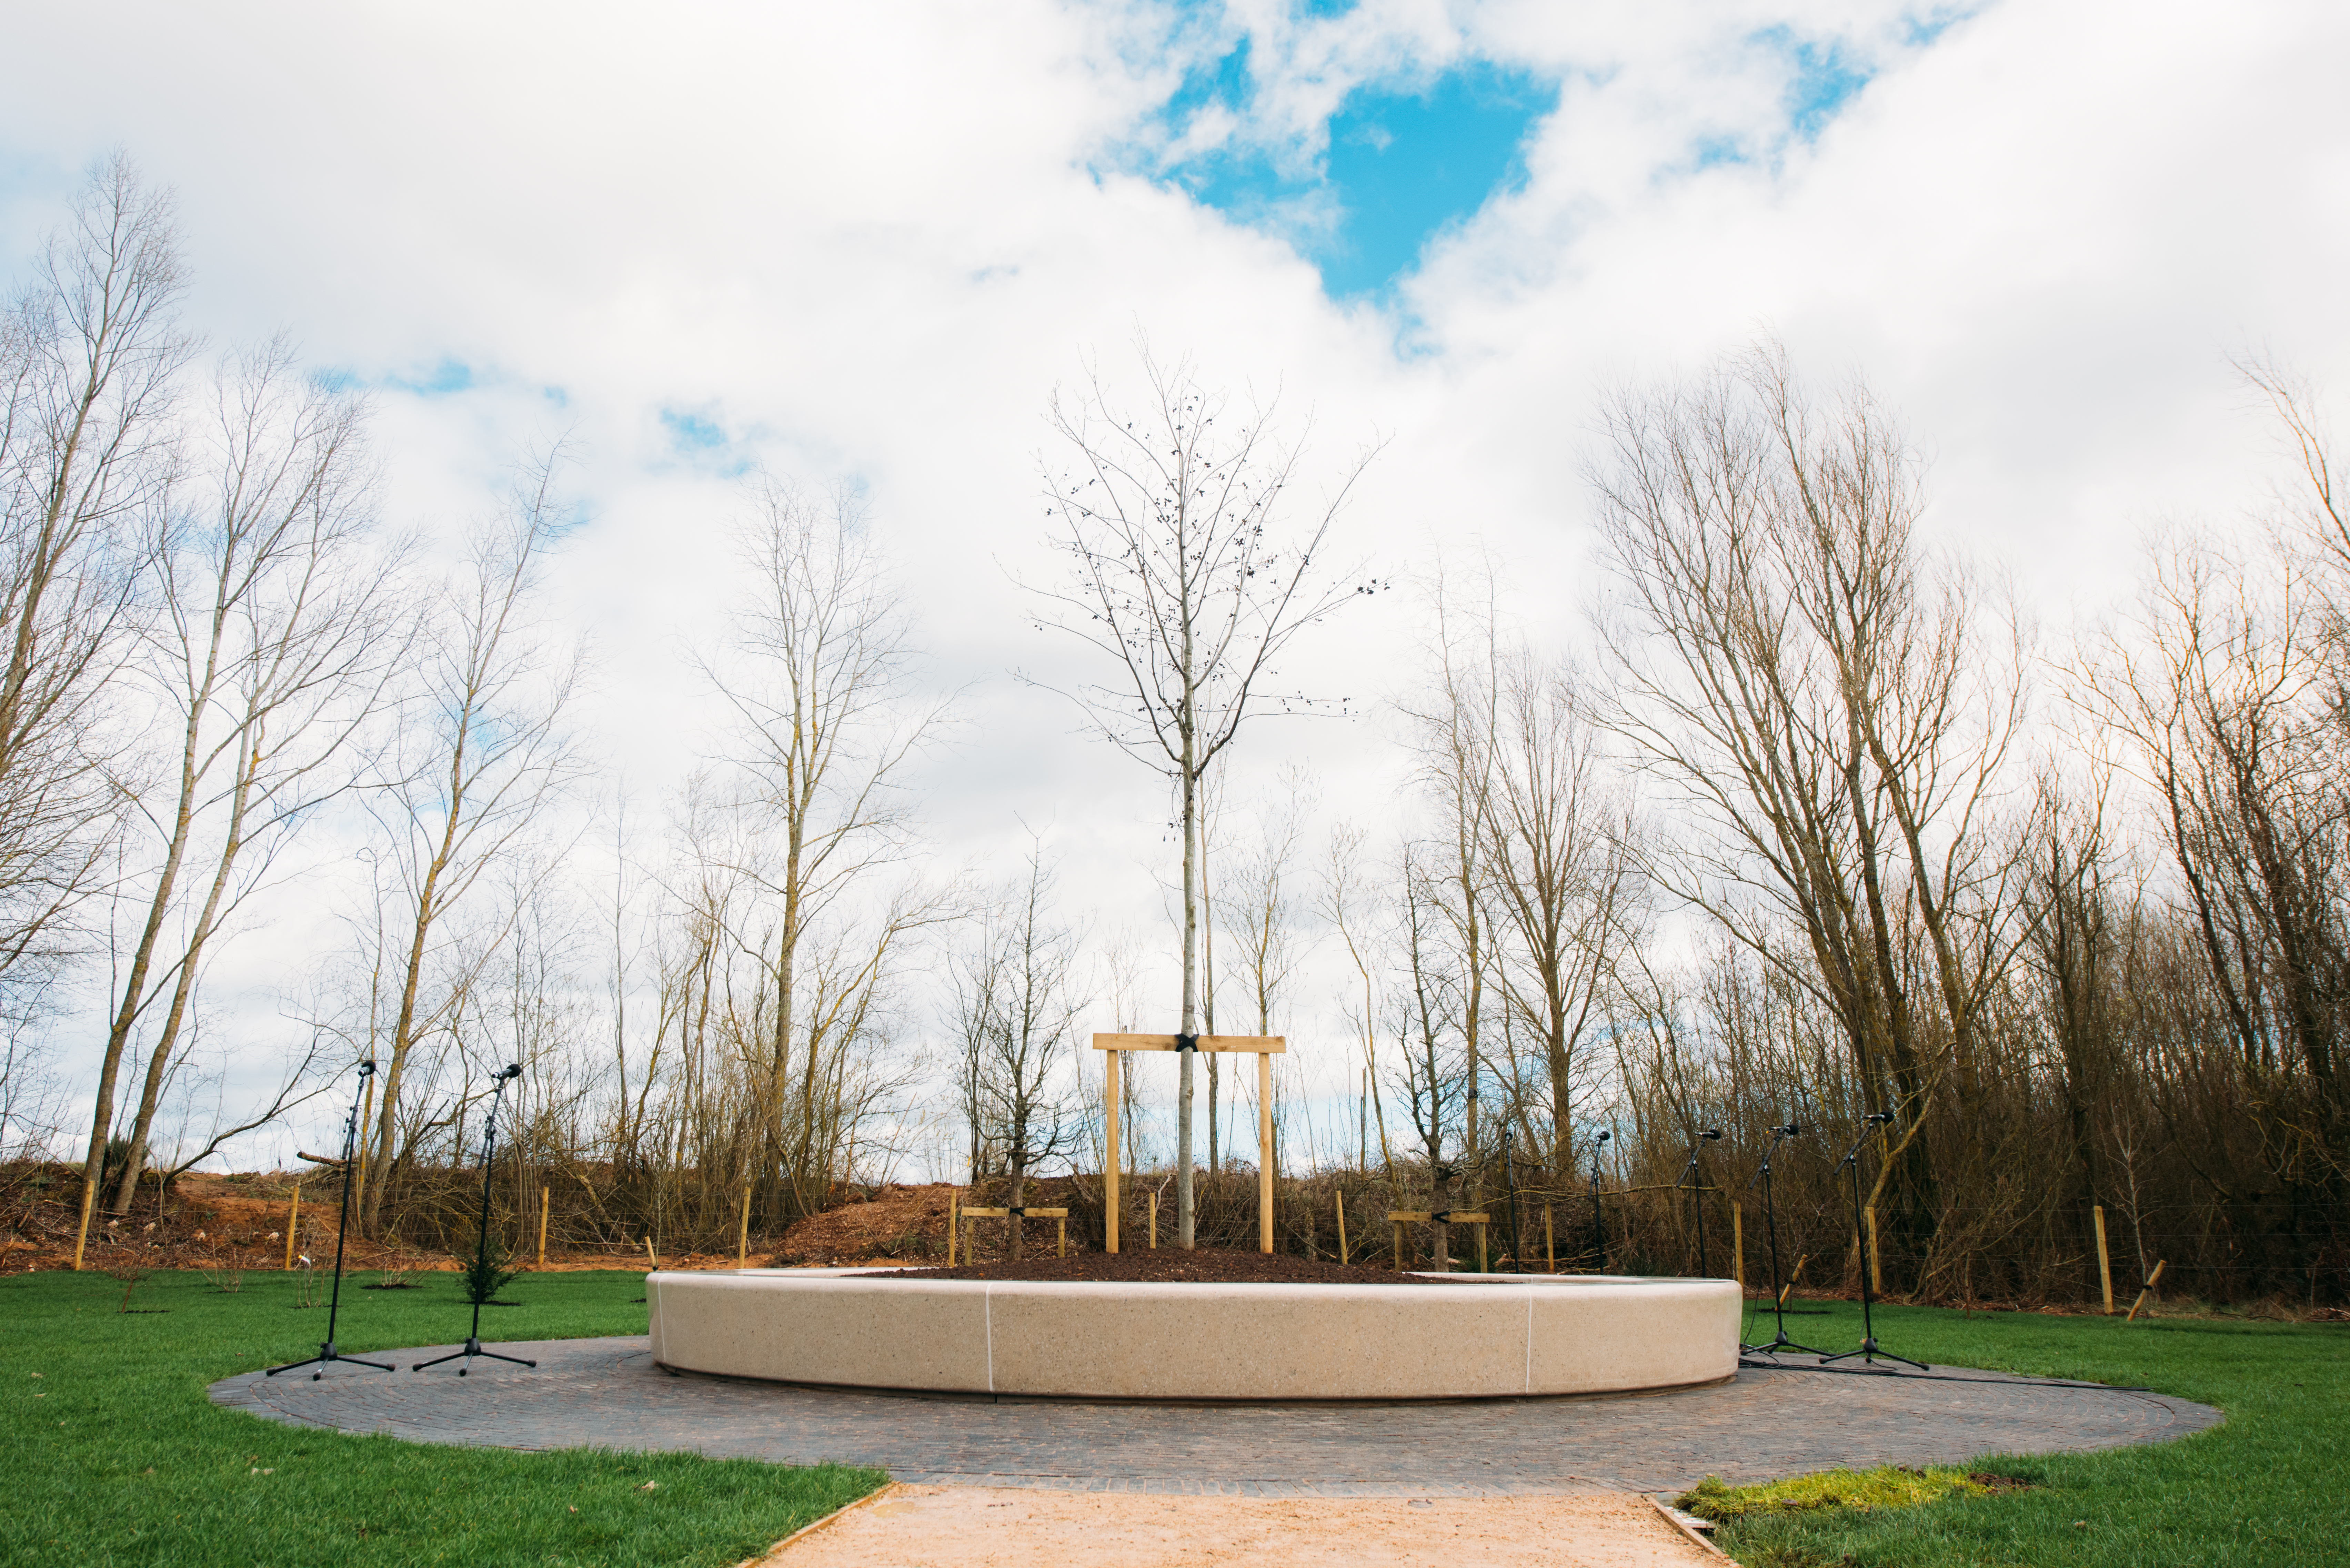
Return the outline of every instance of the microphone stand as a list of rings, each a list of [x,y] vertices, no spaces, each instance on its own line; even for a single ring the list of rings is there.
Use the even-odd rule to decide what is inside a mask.
[[[484,1128],[483,1146],[483,1187],[477,1252],[477,1280],[487,1277],[487,1244],[494,1147],[497,1113],[505,1084],[521,1075],[518,1064],[495,1074],[495,1085]],[[467,1364],[459,1370],[458,1376],[466,1376],[473,1357],[485,1357],[535,1368],[536,1361],[484,1350],[479,1338],[480,1317],[483,1303],[477,1291],[468,1338],[462,1349],[412,1366],[414,1372],[463,1356]]]
[[[1698,1247],[1698,1278],[1710,1277],[1703,1211],[1702,1184],[1699,1179],[1699,1168],[1701,1150],[1705,1141],[1720,1139],[1720,1130],[1709,1130],[1699,1132],[1693,1139],[1688,1165],[1681,1178],[1674,1184],[1677,1189],[1687,1183],[1692,1191],[1696,1208]]]
[[[1742,1354],[1776,1355],[1783,1350],[1794,1350],[1823,1356],[1827,1354],[1791,1340],[1784,1328],[1783,1292],[1781,1282],[1781,1261],[1776,1239],[1772,1158],[1781,1139],[1796,1136],[1800,1130],[1794,1123],[1772,1128],[1773,1137],[1764,1153],[1761,1166],[1748,1185],[1750,1190],[1759,1180],[1763,1194],[1770,1257],[1776,1334],[1770,1345],[1741,1345]]]
[[[341,1162],[343,1179],[338,1223],[338,1241],[328,1332],[317,1356],[267,1369],[265,1376],[273,1376],[281,1372],[316,1364],[313,1380],[322,1379],[326,1365],[339,1361],[385,1371],[395,1370],[393,1366],[339,1355],[335,1342],[340,1286],[344,1268],[345,1242],[348,1230],[352,1177],[356,1163],[357,1122],[367,1079],[377,1070],[373,1059],[362,1061],[358,1068],[360,1088],[355,1091],[352,1106],[347,1119]]]
[[[1864,1336],[1860,1347],[1855,1351],[1819,1357],[1822,1366],[1857,1355],[1872,1366],[1879,1356],[1926,1371],[1927,1366],[1882,1350],[1873,1334],[1868,1260],[1864,1254],[1859,1262],[1860,1291],[1864,1322]],[[1864,1219],[1857,1165],[1858,1156],[1871,1132],[1891,1121],[1891,1113],[1877,1113],[1866,1117],[1863,1131],[1842,1162],[1850,1174],[1856,1241],[1865,1242]]]

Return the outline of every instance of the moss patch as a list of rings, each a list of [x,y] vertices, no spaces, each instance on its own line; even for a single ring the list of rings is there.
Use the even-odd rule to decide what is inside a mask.
[[[1870,1510],[1917,1507],[1955,1496],[1989,1496],[2022,1489],[2024,1483],[2012,1478],[1959,1468],[1885,1466],[1865,1470],[1841,1469],[1752,1485],[1731,1487],[1711,1476],[1675,1501],[1678,1507],[1719,1523],[1754,1515],[1838,1509]]]

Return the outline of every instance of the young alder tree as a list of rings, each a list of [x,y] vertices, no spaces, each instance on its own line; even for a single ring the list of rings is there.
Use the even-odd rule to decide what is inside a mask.
[[[174,737],[162,787],[135,801],[132,821],[146,827],[155,852],[132,896],[143,913],[110,1023],[104,1061],[120,1063],[142,1023],[148,1024],[147,1067],[109,1211],[128,1212],[167,1083],[175,1068],[206,950],[326,803],[356,784],[365,763],[354,744],[377,716],[405,642],[392,614],[398,552],[377,549],[362,400],[310,382],[283,341],[244,354],[222,373],[201,461],[206,494],[172,525],[159,548],[156,615],[140,666],[159,692],[157,728]],[[276,1118],[297,1087],[291,1080],[254,1116],[214,1132],[209,1146]]]
[[[1253,711],[1313,710],[1313,699],[1271,689],[1275,661],[1304,630],[1381,585],[1369,581],[1336,581],[1316,561],[1341,504],[1372,456],[1367,451],[1296,527],[1284,527],[1303,449],[1282,443],[1270,428],[1274,409],[1233,420],[1225,395],[1202,387],[1185,362],[1161,367],[1145,349],[1139,357],[1149,397],[1138,415],[1125,417],[1096,369],[1074,398],[1054,397],[1049,419],[1066,451],[1065,466],[1045,465],[1047,512],[1071,570],[1058,586],[1031,588],[1050,604],[1037,622],[1075,635],[1108,661],[1113,674],[1065,691],[1087,711],[1098,734],[1170,776],[1180,801],[1182,849],[1182,1036],[1201,1033],[1202,966],[1201,786],[1208,772]],[[1194,1245],[1193,1053],[1180,1053],[1176,1175],[1178,1246]]]
[[[451,1028],[504,934],[496,926],[530,907],[511,887],[490,930],[471,929],[457,918],[510,867],[529,864],[550,872],[560,857],[523,854],[555,809],[583,780],[587,769],[566,724],[581,669],[580,654],[544,631],[536,618],[541,564],[559,528],[553,489],[561,461],[557,451],[531,462],[502,514],[474,532],[463,558],[432,603],[404,730],[408,753],[400,783],[378,801],[390,909],[383,929],[389,947],[378,969],[391,1002],[389,1027],[369,1047],[385,1059],[372,1136],[375,1177],[363,1194],[364,1228],[378,1232],[386,1192],[398,1166],[404,1082],[421,1044]]]
[[[169,194],[148,187],[120,156],[94,170],[74,205],[68,226],[43,249],[30,283],[0,315],[0,1022],[13,1032],[86,935],[76,917],[104,877],[120,812],[129,740],[114,706],[112,679],[132,650],[151,543],[175,471],[175,382],[192,350],[173,315],[183,284]],[[93,1195],[100,1177],[120,1067],[119,1052],[102,1063],[84,1182]]]

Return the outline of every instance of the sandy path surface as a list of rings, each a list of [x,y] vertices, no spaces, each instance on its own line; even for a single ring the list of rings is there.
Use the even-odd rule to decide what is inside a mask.
[[[1344,1564],[1477,1565],[1484,1568],[1721,1568],[1725,1560],[1688,1541],[1638,1497],[1617,1495],[1466,1499],[1294,1500],[1086,1493],[903,1485],[758,1561],[768,1568],[1149,1568],[1176,1564],[1246,1563],[1257,1568]]]

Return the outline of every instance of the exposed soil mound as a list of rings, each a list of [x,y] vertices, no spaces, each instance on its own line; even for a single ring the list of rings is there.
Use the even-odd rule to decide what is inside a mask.
[[[775,1262],[785,1264],[864,1261],[878,1258],[923,1258],[943,1256],[950,1199],[959,1189],[948,1184],[884,1187],[868,1201],[845,1204],[792,1224],[775,1250]]]
[[[1066,1257],[1043,1256],[947,1268],[887,1271],[868,1277],[1040,1282],[1353,1284],[1398,1285],[1479,1282],[1471,1278],[1443,1279],[1356,1264],[1341,1264],[1253,1251],[1202,1248],[1189,1252],[1175,1249],[1141,1250],[1113,1254],[1088,1252]]]

